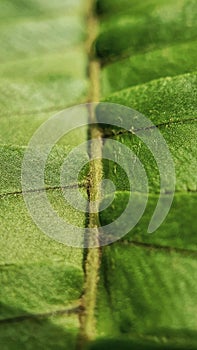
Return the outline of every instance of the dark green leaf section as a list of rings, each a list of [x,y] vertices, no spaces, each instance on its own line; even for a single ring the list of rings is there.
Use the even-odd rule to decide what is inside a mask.
[[[136,342],[136,349],[195,349],[197,345],[196,340],[196,315],[195,310],[197,289],[195,281],[196,269],[196,256],[182,252],[178,252],[147,247],[139,247],[134,244],[124,243],[126,244],[118,243],[103,249],[103,257],[101,269],[102,280],[99,286],[98,303],[98,328],[103,339],[105,337],[104,345],[112,345],[118,338],[122,347],[125,343],[125,349],[129,348],[129,344],[133,346]],[[97,348],[96,345],[91,348]]]
[[[196,120],[196,90],[196,74],[192,73],[173,77],[163,78],[125,89],[115,93],[105,99],[105,101],[126,106],[139,111],[154,123],[155,127],[145,130],[136,130],[131,127],[131,133],[115,127],[102,126],[105,139],[104,148],[110,149],[110,137],[130,148],[143,164],[149,181],[149,192],[148,203],[144,213],[135,228],[119,241],[102,249],[102,259],[96,311],[99,340],[91,345],[90,349],[105,348],[109,347],[131,349],[195,349],[197,345],[196,320],[195,312],[196,298],[196,229],[197,225],[196,214],[197,189],[196,164],[197,155],[196,140],[197,125]],[[174,162],[176,174],[176,191],[169,214],[159,228],[152,234],[146,233],[159,198],[160,180],[158,168],[153,155],[140,138],[140,133],[145,133],[148,140],[154,141],[154,132],[157,128],[163,136],[168,146]],[[118,150],[111,150],[116,163],[103,161],[104,168],[104,175],[115,183],[117,190],[112,204],[105,210],[100,213],[101,225],[106,225],[116,220],[122,213],[132,194],[136,206],[144,202],[145,195],[139,191],[130,191],[128,179],[125,172],[118,166],[118,162],[124,158],[124,154],[118,154]],[[119,108],[120,113],[111,113],[111,123],[116,119],[124,124],[124,111]],[[146,53],[144,70],[153,78],[155,65],[146,66]],[[162,161],[166,168],[166,180],[168,166],[165,154],[161,154]],[[162,195],[163,199],[168,199],[168,190],[167,186]],[[123,63],[120,61],[113,65],[106,67],[105,71]],[[134,175],[137,179],[135,163],[131,165]],[[160,64],[164,63],[164,56],[161,56]],[[103,106],[102,113],[108,112]],[[186,48],[190,43],[181,46]],[[129,168],[127,162],[125,169]],[[125,77],[130,74],[125,72]],[[181,73],[181,63],[179,68]],[[142,73],[142,83],[144,78]],[[97,116],[99,122],[99,112]]]
[[[165,6],[155,7],[153,11],[149,11],[146,15],[144,10],[141,15],[135,16],[135,11],[128,14],[128,10],[126,8],[124,14],[104,22],[102,32],[98,37],[95,44],[96,55],[98,56],[103,63],[123,57],[131,55],[136,55],[136,53],[143,53],[155,49],[169,46],[171,44],[181,43],[196,39],[196,21],[197,9],[196,2],[192,0],[186,0],[175,4],[171,2]]]
[[[160,8],[162,5],[167,6],[173,1],[169,0],[160,0],[158,4],[158,0],[149,0],[141,2],[142,1],[132,0],[122,0],[121,2],[117,0],[107,0],[109,1],[101,0],[97,0],[96,3],[96,7],[97,13],[108,19],[112,16],[121,14],[122,13],[126,12],[132,15],[138,15],[143,14],[147,12],[150,12],[156,8]],[[176,0],[173,3],[177,5],[177,3],[182,3],[182,1]]]
[[[160,174],[154,156],[140,138],[140,131],[127,132],[115,129],[111,136],[115,140],[129,147],[144,166],[147,175],[150,193],[148,206],[142,219],[138,225],[129,235],[126,239],[132,239],[137,241],[169,246],[179,247],[183,249],[195,249],[196,244],[195,239],[196,222],[195,217],[197,181],[196,171],[197,163],[196,164],[197,156],[196,140],[197,134],[196,105],[196,79],[195,74],[162,79],[126,90],[120,92],[113,95],[106,100],[109,102],[118,103],[135,108],[149,118],[158,125],[158,130],[162,135],[166,142],[174,162],[176,175],[176,195],[169,215],[163,225],[152,235],[147,234],[147,228],[157,202],[160,189]],[[124,171],[118,164],[123,156],[115,150],[111,149],[116,163],[103,161],[105,177],[110,178],[116,186],[117,192],[115,199],[111,206],[100,214],[101,224],[107,224],[114,221],[121,213],[127,202],[130,195],[130,186],[125,171],[131,167],[136,182],[135,176],[140,180],[139,176],[136,172],[136,164],[125,164]],[[142,131],[146,138],[154,141],[154,128]],[[168,176],[168,162],[165,156],[165,149],[163,155],[161,152],[162,163],[165,164],[166,172],[166,181]],[[136,200],[143,201],[144,195],[139,192],[136,196]],[[110,139],[105,141],[104,148],[111,148]],[[170,189],[166,187],[163,190],[166,197]],[[133,187],[133,192],[138,191]],[[133,179],[129,179],[132,184]],[[152,103],[153,110],[150,108]],[[107,133],[108,129],[103,130]]]
[[[103,68],[101,75],[102,92],[104,96],[106,96],[114,92],[121,90],[125,88],[144,83],[157,78],[169,76],[174,76],[180,74],[192,72],[197,70],[196,58],[197,56],[197,41],[187,43],[166,47],[162,49],[154,50],[143,54],[133,55],[126,59],[110,64]]]
[[[176,193],[168,215],[165,220],[155,232],[151,234],[147,233],[148,227],[156,206],[159,196],[155,194],[149,194],[148,203],[142,217],[134,229],[129,232],[123,239],[124,241],[135,242],[141,244],[146,244],[155,246],[166,248],[166,252],[176,249],[181,249],[187,251],[189,255],[191,251],[196,251],[197,244],[196,231],[197,221],[195,213],[196,209],[197,193],[188,193]],[[100,216],[101,224],[105,225],[115,221],[120,216],[128,201],[131,193],[127,192],[117,192],[114,200],[111,206],[108,207]],[[145,197],[143,194],[135,193],[131,195],[133,196],[133,200],[140,205],[145,202]],[[169,194],[166,194],[164,198],[168,199]],[[120,229],[117,225],[117,230]]]
[[[18,350],[22,349],[35,350],[35,349],[42,350],[46,348],[50,350],[58,349],[56,350],[70,349],[75,348],[75,344],[77,340],[77,331],[79,327],[78,315],[62,315],[58,316],[52,316],[47,318],[39,319],[39,318],[23,320],[22,322],[10,322],[0,325],[1,329],[0,346],[2,350]],[[25,313],[22,309],[19,314],[24,315]]]
[[[119,350],[121,347],[125,350],[135,349],[136,350],[170,350],[168,349],[175,350],[183,350],[187,347],[188,350],[195,350],[196,346],[195,341],[191,342],[191,336],[193,339],[196,335],[195,332],[187,333],[187,337],[192,345],[188,346],[188,342],[186,342],[184,338],[181,338],[182,334],[182,330],[181,332],[176,332],[176,334],[171,333],[170,336],[161,338],[161,342],[157,336],[152,336],[142,337],[140,334],[132,336],[129,340],[122,337],[107,339],[103,338],[93,343],[93,341],[86,349],[93,350],[97,350],[101,349],[106,350],[110,348],[108,347],[113,347],[114,350]]]

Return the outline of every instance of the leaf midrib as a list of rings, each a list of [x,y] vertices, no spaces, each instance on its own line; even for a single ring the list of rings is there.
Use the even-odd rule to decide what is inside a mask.
[[[84,291],[81,302],[82,307],[84,311],[81,314],[79,319],[80,323],[80,329],[78,341],[76,347],[77,350],[84,349],[89,341],[94,339],[96,334],[96,329],[95,310],[97,294],[97,287],[99,276],[99,270],[101,259],[101,249],[98,241],[98,248],[87,248],[87,255],[85,250],[84,253],[84,261],[85,265],[84,270],[85,278],[84,287]],[[87,44],[88,66],[88,70],[90,85],[88,102],[92,103],[100,101],[100,62],[96,60],[92,57],[92,45],[96,37],[98,29],[98,18],[95,12],[95,0],[88,0],[87,33],[88,33]],[[94,159],[95,152],[100,157],[95,166],[94,162],[90,162],[90,169],[88,178],[90,179],[88,189],[87,189],[90,204],[89,209],[91,212],[91,201],[95,201],[95,199],[99,199],[99,191],[98,193],[99,184],[102,178],[102,132],[98,126],[90,123],[96,121],[94,111],[89,110],[89,128],[88,133],[91,139],[97,138],[99,142],[99,147],[90,146],[90,159]],[[88,224],[89,229],[99,227],[99,209],[96,214],[89,213]]]

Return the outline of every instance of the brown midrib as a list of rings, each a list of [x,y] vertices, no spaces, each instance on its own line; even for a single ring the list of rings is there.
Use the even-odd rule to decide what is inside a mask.
[[[84,261],[85,277],[83,295],[81,300],[82,312],[79,316],[80,320],[80,332],[76,350],[85,348],[87,342],[95,338],[96,332],[95,310],[96,304],[97,288],[99,276],[99,271],[101,256],[101,250],[98,243],[98,248],[88,248],[85,254],[85,263]],[[90,204],[89,206],[88,227],[97,230],[99,226],[99,210],[98,205],[94,214],[90,214],[92,205],[91,202],[98,201],[99,204],[99,185],[102,179],[102,134],[100,129],[94,124],[90,124],[88,132],[91,139],[97,139],[98,141],[96,148],[92,142],[89,150],[90,156],[90,160],[95,157],[100,158],[95,161],[90,162],[88,194]],[[87,30],[88,36],[87,43],[88,65],[88,72],[90,84],[89,96],[88,97],[88,102],[99,102],[100,98],[100,63],[92,56],[92,45],[96,37],[98,30],[98,20],[94,12],[94,8],[95,0],[89,0],[87,23]],[[93,110],[90,105],[89,118],[89,122],[95,122],[96,118]]]

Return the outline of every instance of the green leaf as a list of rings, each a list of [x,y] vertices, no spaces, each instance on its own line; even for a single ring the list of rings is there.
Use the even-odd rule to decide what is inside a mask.
[[[27,2],[23,0],[18,0],[14,1],[10,0],[0,0],[1,8],[1,12],[0,16],[2,20],[7,20],[5,21],[11,20],[14,18],[21,18],[31,16],[37,16],[45,14],[53,15],[54,14],[61,14],[62,12],[67,13],[75,14],[79,12],[83,11],[83,6],[81,0],[77,0],[73,1],[69,0],[58,0],[54,2],[43,0],[35,0],[37,1],[30,0]]]
[[[182,44],[175,45],[151,51],[147,53],[135,55],[132,55],[128,58],[106,66],[102,71],[101,75],[102,83],[102,90],[104,97],[112,93],[134,85],[141,84],[161,77],[174,76],[180,74],[192,72],[196,70],[197,42],[195,41]]]
[[[131,339],[131,344],[136,337],[143,338],[144,346],[154,339],[160,348],[165,348],[165,343],[174,348],[178,346],[186,347],[195,342],[195,333],[190,342],[187,338],[188,332],[195,330],[196,320],[194,310],[196,302],[196,285],[194,281],[196,266],[196,229],[197,225],[196,214],[196,191],[197,187],[196,166],[197,155],[196,142],[197,122],[196,113],[196,74],[174,77],[167,78],[124,90],[107,98],[107,102],[118,103],[134,108],[143,113],[155,123],[166,141],[174,161],[176,173],[176,191],[172,207],[168,216],[161,226],[152,234],[147,233],[148,225],[157,203],[160,186],[160,180],[157,167],[153,156],[148,149],[135,134],[135,130],[131,133],[114,129],[110,137],[128,147],[138,156],[145,168],[149,182],[149,200],[145,213],[135,228],[119,241],[110,246],[103,249],[103,258],[101,268],[101,277],[100,289],[98,293],[98,316],[100,312],[103,317],[97,316],[101,334],[106,338],[112,331],[114,337],[118,339],[122,337]],[[105,225],[115,221],[127,203],[130,195],[125,175],[118,165],[124,154],[118,154],[115,149],[113,155],[118,164],[104,162],[104,175],[115,183],[117,190],[114,201],[107,209],[100,213],[101,224]],[[139,192],[134,198],[137,203],[143,201],[144,194]],[[110,139],[105,142],[104,148],[110,147]],[[152,129],[146,131],[148,137],[151,137]],[[103,133],[110,133],[106,126]],[[168,196],[168,188],[164,188],[167,193],[162,196]],[[182,338],[179,345],[179,331]],[[132,171],[135,175],[135,163]],[[166,340],[162,346],[162,338]],[[153,111],[149,107],[153,105]],[[106,320],[103,325],[102,319]]]
[[[60,55],[54,54],[49,54],[46,65],[46,58],[45,54],[40,57],[30,58],[26,58],[24,61],[19,59],[14,63],[6,63],[2,65],[1,74],[1,82],[0,87],[1,95],[0,99],[1,107],[1,116],[6,117],[11,115],[14,117],[20,114],[32,114],[45,111],[58,111],[75,102],[82,102],[87,91],[87,84],[84,72],[85,62],[83,50],[75,50],[73,53],[67,52]],[[80,59],[80,63],[76,65],[75,69],[69,69],[71,63],[79,61]],[[64,60],[65,66],[61,64]]]
[[[1,165],[0,174],[0,213],[1,231],[0,244],[1,248],[0,261],[0,296],[1,304],[0,327],[0,349],[53,349],[74,348],[76,343],[80,326],[78,316],[84,283],[83,260],[83,250],[66,246],[55,241],[45,235],[35,224],[29,214],[22,195],[21,180],[21,169],[24,153],[32,136],[42,123],[67,106],[79,103],[86,99],[88,83],[86,75],[85,32],[83,23],[85,11],[81,1],[59,1],[55,3],[44,1],[8,1],[1,1],[2,9],[1,15],[2,19],[0,39],[1,52],[0,57],[0,158]],[[47,160],[45,171],[45,188],[33,188],[39,197],[45,189],[52,206],[59,216],[74,225],[84,227],[86,220],[85,214],[74,209],[65,201],[60,185],[60,174],[61,166],[66,156],[78,143],[87,141],[87,128],[82,128],[69,133],[56,144]],[[86,180],[88,168],[84,168],[79,177],[78,183],[82,192],[86,197]],[[71,186],[75,185],[71,177],[63,191],[70,191]],[[74,166],[81,156],[80,153],[67,170],[72,173]]]
[[[147,232],[148,223],[154,211],[160,189],[160,176],[156,162],[148,147],[142,143],[135,132],[131,133],[115,129],[111,136],[115,140],[124,144],[136,154],[144,167],[149,181],[149,203],[146,209],[144,216],[136,227],[129,234],[126,239],[169,246],[195,250],[196,245],[195,234],[197,222],[195,219],[195,207],[197,184],[196,168],[197,166],[197,158],[196,137],[197,133],[196,86],[196,74],[187,75],[157,80],[141,86],[137,86],[120,92],[113,95],[107,99],[108,102],[119,103],[123,105],[135,107],[156,123],[157,120],[157,127],[166,141],[174,162],[176,174],[176,191],[173,205],[166,220],[153,235],[148,235]],[[116,186],[117,193],[114,201],[111,206],[100,214],[102,225],[108,224],[119,216],[129,197],[130,186],[127,180],[127,175],[118,164],[123,156],[116,151],[113,151],[117,163],[103,161],[104,176],[111,179]],[[159,95],[157,104],[156,97],[153,111],[148,108],[152,102],[153,97]],[[148,138],[154,138],[154,129],[151,129],[146,132]],[[143,200],[144,195],[138,192],[136,200]],[[105,142],[104,148],[110,148],[110,139]],[[163,163],[166,169],[168,168],[167,160],[164,156]],[[167,193],[163,196],[168,196],[169,188],[162,188]],[[173,109],[170,101],[177,101]],[[176,100],[177,92],[180,99]],[[135,172],[135,163],[132,170]],[[125,163],[125,169],[129,166]],[[104,132],[108,132],[107,128]],[[188,226],[190,227],[189,233]]]
[[[196,4],[194,0],[149,0],[142,2],[135,0],[101,0],[86,2],[81,0],[49,1],[0,0],[1,9],[0,56],[0,222],[1,229],[0,244],[1,249],[0,258],[0,346],[1,350],[34,349],[119,349],[197,349],[196,307],[197,299],[196,273],[197,265],[196,232],[197,148],[196,143],[197,123],[196,26]],[[158,200],[160,191],[160,176],[156,162],[148,147],[139,140],[137,131],[128,132],[123,129],[107,125],[99,125],[99,116],[95,128],[87,127],[74,130],[58,141],[51,151],[46,163],[44,188],[31,188],[29,192],[35,192],[38,201],[45,190],[50,204],[59,217],[76,226],[82,227],[104,225],[114,222],[124,209],[132,192],[136,206],[144,201],[145,193],[138,191],[131,192],[126,172],[118,165],[119,159],[124,160],[124,154],[112,150],[117,161],[102,160],[83,168],[76,181],[73,174],[76,165],[83,156],[86,161],[95,153],[89,148],[85,154],[77,154],[67,168],[67,172],[71,175],[62,192],[60,181],[60,171],[65,158],[74,147],[98,135],[107,138],[97,153],[110,149],[110,139],[120,142],[136,154],[144,166],[149,182],[148,202],[144,213],[137,225],[118,241],[108,246],[85,250],[66,246],[51,239],[38,228],[29,214],[23,198],[21,184],[21,170],[23,157],[30,139],[40,125],[59,111],[70,106],[97,99],[99,87],[105,102],[120,104],[139,111],[155,124],[155,128],[146,130],[147,138],[154,139],[154,130],[158,129],[166,141],[174,162],[177,180],[174,199],[168,216],[154,233],[148,235],[147,230]],[[69,194],[78,184],[84,198],[97,196],[97,183],[102,171],[103,178],[108,178],[114,182],[116,190],[113,202],[104,210],[94,215],[88,215],[74,208],[65,199],[64,194]],[[167,199],[170,195],[168,185],[163,189],[162,198]],[[124,115],[118,115],[112,117],[111,124],[117,118],[124,123]],[[167,170],[168,164],[165,156],[161,155]],[[135,162],[131,167],[137,178]],[[110,199],[106,195],[102,201]]]
[[[175,5],[175,4],[171,2],[166,5],[157,7],[146,14],[145,9],[140,16],[135,16],[135,11],[133,12],[131,6],[131,14],[125,7],[125,11],[122,15],[113,17],[103,23],[101,33],[98,37],[95,44],[95,49],[97,57],[99,57],[104,64],[112,60],[116,60],[121,57],[126,57],[138,53],[142,53],[174,44],[181,43],[196,39],[196,13],[197,9],[194,0],[184,0]]]
[[[1,330],[0,345],[2,349],[14,350],[23,348],[28,349],[37,349],[41,350],[47,346],[47,349],[65,349],[74,348],[77,341],[77,331],[79,326],[78,315],[68,315],[64,314],[50,315],[46,318],[25,318],[25,316],[18,321],[14,323],[10,322],[1,325],[2,331]],[[19,315],[24,315],[24,310],[18,310]]]
[[[151,1],[141,3],[136,1],[124,1],[120,3],[113,1],[106,2],[99,0],[96,5],[101,15],[101,33],[95,42],[96,52],[103,65],[101,71],[101,84],[102,93],[105,97],[104,102],[115,103],[135,109],[151,120],[159,130],[166,141],[174,161],[176,176],[176,191],[170,212],[159,228],[153,234],[148,234],[147,230],[158,200],[160,188],[160,178],[156,161],[148,148],[138,137],[138,132],[128,132],[123,129],[100,124],[105,140],[103,148],[104,155],[106,150],[111,150],[115,163],[103,160],[104,177],[111,179],[116,186],[115,198],[108,208],[100,212],[101,227],[114,221],[122,214],[131,194],[126,172],[117,164],[124,159],[124,154],[112,148],[110,141],[112,139],[129,147],[144,165],[149,183],[149,195],[146,210],[137,225],[123,238],[110,246],[102,248],[102,258],[99,272],[100,280],[98,287],[96,314],[98,339],[90,345],[90,349],[120,348],[129,349],[196,349],[197,337],[195,309],[196,301],[196,232],[197,222],[196,218],[197,186],[196,166],[197,154],[196,142],[197,122],[197,86],[196,73],[174,76],[196,70],[195,57],[195,38],[191,12],[197,9],[192,1],[158,3]],[[133,200],[139,204],[144,201],[145,194],[133,192]],[[112,113],[111,123],[118,121],[124,123],[124,113],[116,115]],[[154,137],[154,129],[145,131],[150,139]],[[103,114],[107,113],[109,122],[109,110],[101,106]],[[191,20],[191,28],[187,27],[187,15]],[[161,196],[168,198],[168,187]],[[168,168],[167,159],[163,158],[163,163]],[[135,175],[135,163],[132,168]],[[111,96],[105,96],[113,91]],[[129,164],[124,164],[126,169]],[[118,62],[112,63],[112,59]],[[99,123],[99,112],[97,116]],[[163,77],[167,78],[154,80]]]
[[[140,2],[136,0],[122,0],[121,2],[117,0],[108,0],[107,2],[104,0],[97,0],[96,3],[96,9],[98,14],[102,15],[102,18],[110,17],[114,15],[115,14],[119,15],[120,14],[126,12],[130,14],[138,14],[138,15],[142,14],[142,15],[147,12],[150,12],[156,8],[156,9],[160,9],[162,5],[167,5],[171,3],[171,1],[169,0],[160,0],[158,5],[158,0],[148,0],[145,2]],[[181,1],[174,0],[175,6]]]
[[[134,244],[125,243],[119,243],[103,249],[103,263],[101,269],[102,276],[98,296],[98,327],[102,336],[104,344],[113,345],[115,339],[118,339],[122,346],[126,343],[128,347],[141,343],[140,349],[152,348],[161,349],[195,349],[196,345],[196,315],[194,310],[196,302],[196,285],[195,281],[196,267],[196,254],[186,253],[179,251],[170,251],[170,249],[164,249],[148,246],[138,246]]]
[[[197,78],[196,72],[189,74],[181,75],[173,78],[169,77],[149,82],[149,83],[126,89],[116,93],[111,96],[105,98],[105,102],[111,102],[124,105],[140,111],[143,114],[148,116],[155,125],[171,122],[181,121],[181,118],[188,119],[196,116],[196,112]]]

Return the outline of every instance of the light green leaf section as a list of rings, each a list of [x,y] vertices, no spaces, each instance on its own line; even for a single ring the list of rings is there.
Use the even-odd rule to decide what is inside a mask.
[[[30,17],[22,21],[14,20],[11,22],[1,24],[1,32],[0,36],[1,48],[0,63],[5,62],[8,60],[24,59],[26,57],[30,57],[46,53],[56,52],[59,50],[67,49],[73,46],[80,44],[85,37],[83,26],[80,16],[63,16],[59,15],[51,18],[46,16],[45,17],[35,18]]]
[[[28,17],[39,16],[47,13],[47,14],[51,16],[56,15],[62,13],[68,13],[75,14],[79,12],[84,13],[84,5],[81,0],[56,0],[55,2],[44,0],[29,0],[28,2],[24,0],[15,0],[17,1],[9,0],[0,0],[1,10],[0,14],[1,20],[12,21],[13,18],[21,19],[28,16]]]
[[[53,110],[62,110],[67,106],[84,100],[87,89],[87,82],[85,76],[86,59],[82,48],[75,49],[75,48],[64,53],[61,47],[61,53],[49,54],[48,56],[46,54],[31,58],[7,63],[0,65],[0,78],[1,76],[0,87],[1,94],[0,101],[1,106],[0,115],[5,117],[12,115],[42,112],[44,110],[48,111]]]
[[[68,106],[74,104],[74,102],[78,103],[83,102],[87,85],[84,81],[76,80],[71,81],[66,83],[60,79],[60,81],[53,81],[46,85],[41,83],[34,83],[34,82],[27,84],[19,81],[17,82],[13,82],[6,80],[2,79],[0,88],[1,92],[1,102],[2,104],[1,115],[6,116],[16,113],[26,114],[30,111],[30,114],[46,111],[57,110],[57,107],[59,111],[64,109]]]
[[[105,102],[120,104],[131,108],[138,111],[149,118],[156,126],[173,122],[179,122],[197,118],[196,117],[197,101],[197,76],[195,72],[190,74],[181,75],[174,77],[168,77],[164,79],[160,79],[143,84],[138,86],[125,89],[105,98]],[[111,127],[110,134],[116,133],[115,129]],[[106,132],[110,133],[107,130],[107,126],[105,126]]]
[[[34,223],[30,215],[27,211],[22,195],[6,195],[0,198],[1,245],[0,264],[0,279],[1,289],[0,293],[1,305],[1,320],[17,318],[19,317],[19,321],[8,323],[1,321],[0,330],[0,339],[2,346],[6,344],[5,349],[20,349],[20,344],[30,349],[34,348],[36,343],[38,347],[46,346],[50,342],[49,347],[53,348],[55,341],[62,346],[70,348],[77,336],[79,324],[78,323],[78,314],[74,311],[79,305],[79,300],[83,291],[84,275],[82,267],[83,261],[83,250],[66,246],[53,240],[45,235]],[[67,204],[61,191],[57,190],[49,190],[48,195],[50,203],[57,214],[67,222],[77,226],[85,226],[85,221],[84,214],[79,212]],[[74,309],[70,317],[66,312],[60,317],[53,317],[51,320],[46,314],[46,319],[39,321],[32,319],[20,322],[20,316],[31,314],[37,315],[68,309]],[[61,334],[61,339],[50,340],[52,335],[46,333],[51,329],[52,334]],[[32,330],[37,328],[38,323],[40,328],[35,339]],[[23,342],[27,339],[27,345]]]
[[[77,155],[73,156],[72,163],[70,162],[66,170],[67,174],[67,178],[65,180],[60,178],[62,166],[66,158],[72,149],[72,144],[67,145],[63,146],[57,146],[53,148],[49,155],[45,165],[45,171],[43,175],[45,182],[45,188],[67,187],[71,186],[76,185],[76,181],[75,177],[76,169],[79,159],[83,159],[86,164],[89,161],[88,154],[80,153],[80,151]],[[0,146],[0,160],[1,164],[0,175],[0,195],[8,193],[13,193],[22,191],[21,182],[21,168],[23,163],[23,159],[25,152],[27,149],[26,147],[14,146],[5,146]],[[81,185],[86,186],[86,177],[88,170],[88,163],[87,166],[83,167],[79,173],[78,180],[78,184]],[[33,172],[32,169],[32,174],[36,175],[36,165]],[[33,190],[40,190],[40,188],[30,188]],[[71,136],[75,137],[75,134]],[[39,163],[38,166],[39,169]]]
[[[84,41],[86,37],[84,21],[84,4],[81,3],[81,13],[75,12],[71,14],[66,10],[71,7],[65,3],[64,8],[65,13],[61,12],[62,8],[56,5],[60,12],[50,8],[51,1],[47,2],[40,2],[40,5],[44,6],[44,12],[42,16],[34,16],[32,10],[32,6],[36,9],[38,4],[32,2],[24,3],[18,2],[18,5],[12,1],[8,1],[11,7],[11,3],[16,11],[16,17],[11,18],[1,23],[0,38],[1,53],[0,54],[0,76],[1,80],[0,85],[0,114],[4,116],[28,113],[40,112],[44,110],[60,110],[69,105],[84,101],[87,91],[86,68],[86,57],[84,45]],[[25,17],[18,18],[19,14],[17,11],[20,8],[27,9],[29,5],[29,10]]]
[[[82,291],[83,273],[81,265],[83,256],[81,250],[67,247],[52,240],[37,228],[26,208],[22,195],[14,195],[1,197],[1,253],[0,257],[1,281],[1,301],[6,305],[12,306],[16,308],[26,310],[25,312],[44,313],[50,310],[60,309],[73,302],[77,303]],[[75,210],[67,204],[59,190],[48,191],[49,200],[53,208],[58,214],[61,217],[75,225],[80,226],[84,226],[84,216]],[[8,315],[3,312],[1,318],[13,317],[12,313]]]
[[[0,42],[1,49],[0,58],[0,177],[0,250],[0,346],[1,350],[32,349],[72,349],[76,347],[79,329],[78,309],[84,285],[83,250],[66,246],[49,238],[36,226],[27,210],[21,191],[21,169],[24,153],[31,138],[40,125],[56,113],[70,105],[77,104],[86,100],[88,85],[86,75],[87,56],[85,51],[86,29],[84,22],[86,8],[83,1],[18,1],[6,0],[0,2],[1,9]],[[60,186],[60,170],[65,158],[74,146],[87,140],[87,130],[84,128],[68,134],[56,144],[47,160],[45,171],[45,183],[48,199],[53,209],[61,218],[75,226],[84,227],[86,223],[85,213],[74,210],[65,199]],[[88,170],[84,168],[78,178],[82,194],[87,198],[85,179]],[[65,185],[64,191],[69,191],[69,186],[76,185],[71,178]],[[72,173],[74,165],[79,161],[75,158],[67,171]],[[38,197],[44,189],[33,188]],[[88,155],[84,158],[88,160]]]

